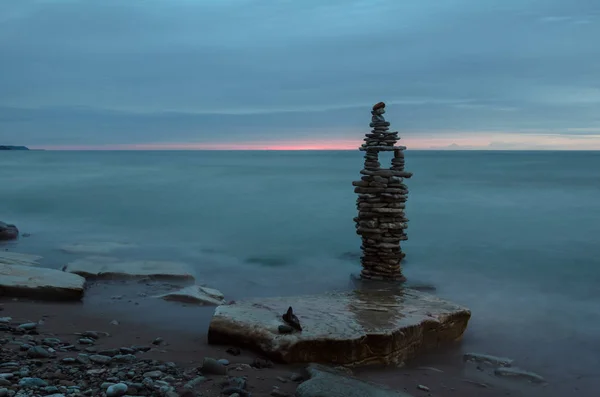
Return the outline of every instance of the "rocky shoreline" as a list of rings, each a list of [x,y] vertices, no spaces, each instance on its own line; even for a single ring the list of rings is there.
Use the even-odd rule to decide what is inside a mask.
[[[426,371],[413,372],[396,369],[394,377],[380,382],[388,387],[363,382],[369,378],[350,376],[349,366],[368,364],[403,365],[416,354],[460,338],[470,317],[467,309],[416,291],[359,291],[302,297],[268,298],[228,303],[218,290],[195,284],[193,270],[182,263],[121,259],[105,256],[127,245],[112,243],[70,245],[62,250],[80,255],[59,270],[39,267],[40,256],[6,251],[0,252],[0,332],[0,397],[159,396],[243,396],[301,397],[356,396],[406,397],[412,395],[447,396],[460,389],[463,396],[499,396],[501,389],[478,381],[468,383],[457,375]],[[186,333],[156,329],[143,322],[149,318],[163,319],[156,322],[169,322],[168,317],[198,316],[205,306],[220,306],[207,322],[189,321],[193,330]],[[55,302],[57,288],[70,278],[79,280],[73,302]],[[301,329],[281,333],[287,303],[295,306]],[[540,379],[502,366],[492,377],[507,376],[526,379],[529,384]],[[314,361],[346,366],[337,369],[310,364]],[[328,351],[319,340],[347,348]],[[176,312],[179,305],[187,307],[187,314]],[[243,334],[254,339],[253,343],[243,343]],[[269,361],[274,357],[290,364],[284,365]],[[261,341],[268,341],[270,348],[260,348]],[[256,329],[256,335],[246,331]]]
[[[67,303],[47,303],[0,298],[0,396],[23,397],[45,396],[64,397],[123,395],[127,396],[208,397],[214,396],[329,397],[365,397],[370,396],[393,397],[423,396],[444,397],[459,395],[465,397],[535,396],[530,390],[544,391],[539,386],[522,393],[491,382],[504,379],[490,372],[489,377],[483,370],[503,368],[509,371],[512,363],[491,356],[473,355],[444,366],[434,364],[414,366],[361,369],[333,368],[311,364],[285,365],[272,362],[263,356],[231,345],[213,346],[206,343],[206,334],[193,325],[191,330],[175,331],[126,321],[127,315],[116,317],[113,312],[91,313],[89,307]],[[530,380],[519,378],[524,384],[537,385]],[[123,391],[127,388],[126,394],[107,394],[110,389],[114,393]],[[158,311],[154,314],[159,317],[164,314]],[[471,367],[472,374],[465,373]]]
[[[200,365],[183,366],[170,361],[153,358],[158,354],[165,352],[169,344],[160,336],[144,343],[122,345],[122,341],[105,331],[81,331],[59,337],[52,332],[45,331],[45,321],[22,323],[15,323],[10,316],[0,317],[0,396],[18,397],[41,396],[63,397],[70,396],[146,396],[185,397],[215,395],[249,396],[253,388],[243,373],[273,366],[266,360],[255,359],[251,364],[242,363],[231,363],[227,358],[204,357]],[[282,397],[289,396],[293,383],[302,380],[302,375],[291,373],[274,384],[270,394]],[[240,354],[240,350],[229,350],[229,356],[232,362]],[[5,309],[0,314],[8,314]]]

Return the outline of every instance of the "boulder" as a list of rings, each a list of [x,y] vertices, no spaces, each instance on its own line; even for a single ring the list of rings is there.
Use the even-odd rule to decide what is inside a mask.
[[[93,256],[79,259],[72,262],[65,266],[64,271],[70,273],[74,273],[87,278],[142,278],[147,277],[156,278],[177,279],[194,280],[192,269],[184,263],[163,261],[135,261],[120,260],[116,258],[106,257],[97,257]]]
[[[217,306],[225,303],[224,296],[220,291],[213,289],[196,285],[192,285],[179,290],[160,295],[157,297],[170,301],[175,301],[203,305],[212,305]]]
[[[17,239],[19,236],[19,232],[18,228],[14,225],[5,223],[0,221],[0,241],[4,241],[13,240]]]
[[[80,300],[83,296],[85,284],[85,279],[79,276],[52,269],[28,266],[0,264],[0,296],[25,297],[36,299],[51,300]]]
[[[100,255],[109,254],[117,250],[130,248],[134,248],[135,245],[126,243],[114,242],[89,242],[85,243],[77,243],[65,245],[61,247],[61,250],[68,253],[77,254],[85,254]]]
[[[471,313],[468,309],[419,291],[405,289],[400,291],[382,290],[340,292],[307,296],[257,299],[237,302],[217,307],[210,324],[208,334],[209,343],[234,345],[254,349],[276,361],[288,363],[312,362],[351,366],[374,364],[399,364],[425,350],[460,339],[466,329]],[[284,324],[282,316],[291,305],[303,330],[284,334],[279,332],[279,327]]]
[[[16,265],[31,266],[36,266],[38,265],[37,261],[43,258],[41,256],[12,252],[4,251],[0,251],[0,264]]]
[[[334,369],[325,367],[320,365],[313,364],[306,368],[311,378],[299,385],[295,395],[298,397],[396,397],[411,397],[410,395],[403,392],[392,390],[372,383],[368,383],[352,377]]]

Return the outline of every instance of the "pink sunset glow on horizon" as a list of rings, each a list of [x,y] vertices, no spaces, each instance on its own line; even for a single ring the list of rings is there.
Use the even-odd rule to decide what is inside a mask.
[[[414,150],[434,150],[438,149],[459,150],[600,150],[600,134],[572,135],[551,134],[483,133],[470,133],[459,136],[452,136],[452,134],[423,134],[419,137],[412,136],[401,139],[398,144]],[[330,139],[332,140],[306,140],[288,141],[220,143],[180,142],[93,145],[57,145],[31,146],[32,149],[85,151],[92,150],[118,151],[187,150],[191,151],[196,150],[295,151],[344,150],[357,150],[363,141],[357,140]]]

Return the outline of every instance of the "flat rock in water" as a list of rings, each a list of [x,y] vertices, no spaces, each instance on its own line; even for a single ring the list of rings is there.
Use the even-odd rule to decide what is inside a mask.
[[[534,383],[545,383],[545,379],[541,376],[535,373],[527,371],[517,368],[498,368],[493,372],[497,376],[519,378],[530,381]]]
[[[476,353],[467,353],[463,355],[464,361],[471,361],[481,363],[486,363],[492,365],[506,367],[512,367],[513,360],[509,358],[503,357],[499,357],[486,354]]]
[[[196,285],[192,285],[178,290],[157,296],[165,300],[204,305],[220,305],[225,303],[223,294],[219,291],[215,289],[200,286]]]
[[[208,343],[236,345],[257,350],[274,360],[288,363],[315,362],[348,365],[397,364],[413,357],[420,351],[429,349],[460,339],[466,328],[471,315],[470,310],[426,293],[406,289],[400,292],[387,290],[340,292],[308,296],[257,299],[237,302],[217,307],[210,324],[208,335]],[[304,330],[282,335],[278,329],[284,323],[282,316],[291,304]]]
[[[65,268],[65,272],[74,273],[87,278],[139,278],[148,277],[178,279],[194,279],[192,269],[186,264],[177,262],[157,261],[124,261],[109,257],[87,257],[70,262]]]
[[[0,264],[0,296],[14,296],[25,297],[48,300],[80,300],[84,294],[85,279],[79,276],[52,269],[28,266]]]
[[[375,384],[365,382],[349,376],[330,368],[313,364],[306,369],[312,378],[304,382],[298,386],[295,396],[300,397],[401,397],[412,397],[409,394],[395,390],[391,390]]]
[[[65,245],[61,247],[61,250],[68,253],[79,254],[97,254],[95,255],[109,254],[117,250],[124,249],[133,248],[136,246],[128,243],[112,242],[89,242],[85,243],[77,243]]]
[[[29,266],[36,266],[38,265],[37,261],[43,258],[41,256],[12,252],[4,251],[0,251],[0,264],[16,265]]]

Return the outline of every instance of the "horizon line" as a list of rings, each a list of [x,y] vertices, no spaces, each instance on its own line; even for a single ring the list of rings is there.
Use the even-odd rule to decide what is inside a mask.
[[[149,149],[71,149],[33,148],[29,148],[29,150],[6,150],[19,152],[34,151],[71,152],[168,152],[220,152],[229,152],[233,151],[240,152],[273,152],[277,151],[284,152],[325,152],[327,151],[362,152],[357,149],[343,149],[345,148],[333,149],[328,148],[320,149],[275,149],[266,148],[262,149],[237,149],[233,148],[229,149],[225,148],[213,149],[198,149],[194,148],[188,149],[159,148]],[[478,148],[416,148],[412,149],[408,148],[404,151],[444,151],[459,152],[463,151],[510,152],[516,152],[521,151],[526,152],[553,152],[557,151],[564,152],[599,152],[600,149],[590,149],[584,148],[578,149],[570,148],[566,149],[554,148],[508,148],[504,149],[498,148],[488,148],[484,147]]]

